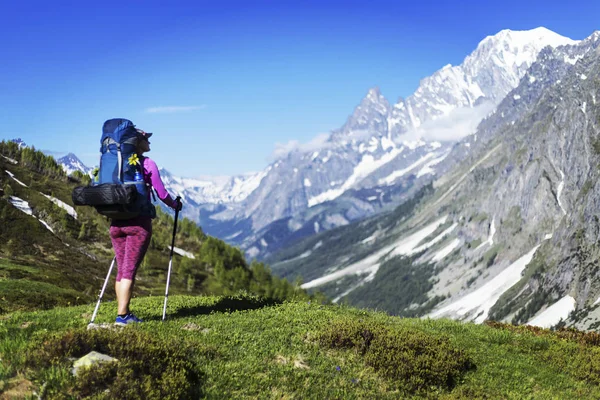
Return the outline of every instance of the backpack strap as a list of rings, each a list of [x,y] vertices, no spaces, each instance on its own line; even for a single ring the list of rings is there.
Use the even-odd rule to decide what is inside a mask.
[[[112,138],[110,137],[106,137],[103,142],[103,145],[109,146],[108,145],[114,144],[119,148],[121,144],[124,144],[137,145],[138,141],[137,137],[132,137],[127,139],[120,143],[116,141]]]
[[[140,164],[141,170],[146,187],[148,191],[151,195],[154,202],[158,201],[156,200],[155,190],[151,184],[151,183],[146,181],[146,178],[144,166],[144,160],[148,157],[146,157],[142,155],[138,157],[141,159],[140,160]]]
[[[116,143],[117,148],[118,164],[118,173],[119,181],[122,182],[123,182],[122,165],[123,161],[122,159],[122,155],[119,143]]]

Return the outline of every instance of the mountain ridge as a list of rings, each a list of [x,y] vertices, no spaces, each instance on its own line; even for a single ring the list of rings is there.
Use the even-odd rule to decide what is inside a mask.
[[[57,159],[57,163],[60,164],[67,175],[71,175],[74,171],[79,171],[87,175],[89,175],[93,170],[93,168],[88,167],[84,165],[82,161],[73,153],[69,153],[64,156]]]
[[[300,218],[311,213],[310,208],[320,205],[321,220],[338,221],[329,225],[333,227],[391,208],[405,199],[407,191],[415,184],[417,189],[445,171],[452,162],[458,161],[468,153],[468,147],[450,154],[448,150],[456,140],[472,133],[477,126],[518,83],[529,67],[546,47],[554,48],[577,42],[543,28],[527,31],[505,30],[483,39],[459,66],[447,65],[421,81],[417,90],[410,96],[391,105],[377,87],[371,88],[340,129],[333,130],[321,148],[306,152],[292,152],[276,160],[262,171],[248,176],[230,178],[219,183],[169,176],[166,189],[182,195],[188,204],[183,213],[198,222],[210,233],[217,234],[253,255],[262,256],[278,250],[273,247],[256,245],[267,241],[265,236],[274,236],[268,229],[273,224],[284,226],[283,221],[290,218],[295,222],[286,230],[277,228],[278,235],[292,237],[299,228],[307,233],[314,224],[313,234],[318,230],[314,221]],[[451,142],[435,140],[449,135]],[[428,167],[416,169],[418,160]],[[370,195],[356,197],[356,192]],[[443,161],[445,156],[451,157],[448,162]],[[441,149],[436,149],[437,143],[441,143]]]
[[[426,132],[418,131],[425,126],[429,132],[439,131],[439,123],[452,122],[451,112],[430,111],[431,119],[421,117],[416,123],[414,110],[421,101],[432,102],[419,93],[425,91],[421,86],[413,96],[391,106],[377,88],[370,89],[343,126],[331,133],[326,150],[300,154],[290,154],[284,159],[275,162],[259,188],[248,197],[244,204],[216,214],[208,218],[219,218],[225,226],[229,222],[245,220],[252,224],[250,230],[245,234],[238,235],[235,244],[247,249],[254,248],[262,252],[255,244],[254,233],[274,221],[296,215],[304,210],[325,200],[334,200],[349,189],[361,190],[380,180],[354,174],[358,165],[369,157],[392,169],[402,171],[411,165],[402,159],[405,154],[398,158],[401,146],[412,142],[400,138],[407,137],[417,144]],[[555,34],[552,38],[541,44],[530,46],[525,53],[529,58],[523,56],[524,61],[509,76],[523,75],[537,55],[536,51],[557,40]],[[461,135],[469,132],[490,109],[484,109],[483,100],[476,105],[472,102],[477,114]],[[508,91],[513,88],[507,83],[499,86],[493,80],[489,92],[493,94],[501,90]],[[276,170],[283,167],[285,172],[293,169],[303,176],[296,182],[293,175],[284,177]],[[365,202],[363,208],[373,210],[359,213],[360,217],[382,210],[380,206],[374,207]],[[496,79],[514,83],[515,78],[509,79],[501,74]],[[342,211],[340,221],[349,220],[348,211]],[[278,186],[280,181],[293,182],[293,186],[288,185],[284,188]],[[435,176],[437,167],[431,166],[428,175]],[[563,38],[554,44],[571,43],[570,39]],[[402,179],[394,183],[402,186],[408,182]],[[389,199],[396,204],[401,197],[396,196]],[[437,97],[441,103],[448,102],[442,97]],[[440,158],[441,154],[434,154],[434,159]],[[519,33],[512,32],[513,36],[520,37]],[[496,98],[489,93],[490,101]],[[322,175],[325,170],[327,175],[324,180]],[[310,181],[310,188],[303,184]],[[435,123],[428,126],[429,121]]]
[[[460,156],[434,184],[435,191],[399,221],[385,215],[358,222],[351,228],[359,232],[331,259],[325,260],[311,239],[282,258],[271,260],[275,272],[293,277],[293,270],[311,272],[311,278],[302,287],[316,287],[351,303],[370,299],[371,306],[383,305],[381,294],[392,287],[385,281],[405,274],[418,290],[410,295],[426,297],[412,305],[405,293],[396,292],[397,299],[387,303],[388,311],[402,315],[418,310],[433,317],[449,317],[480,322],[488,318],[549,327],[562,324],[588,330],[600,324],[599,301],[600,289],[593,279],[600,256],[596,242],[598,231],[598,169],[593,166],[600,164],[600,108],[597,102],[600,84],[600,35],[595,33],[577,44],[543,51],[519,84],[480,125],[477,131],[453,147],[451,154],[469,147],[469,152]],[[320,236],[321,247],[333,252],[337,245],[334,232]]]

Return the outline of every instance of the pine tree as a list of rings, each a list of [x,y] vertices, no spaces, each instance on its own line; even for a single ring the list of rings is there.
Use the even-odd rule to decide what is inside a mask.
[[[11,186],[7,183],[4,186],[4,197],[7,198],[14,195],[14,192]]]
[[[86,239],[88,235],[87,234],[87,225],[85,221],[81,226],[78,237],[77,239],[81,241]]]

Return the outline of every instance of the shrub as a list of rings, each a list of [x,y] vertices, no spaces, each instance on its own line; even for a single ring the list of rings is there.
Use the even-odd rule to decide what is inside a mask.
[[[462,375],[474,366],[471,360],[464,351],[453,346],[445,336],[435,336],[416,330],[404,327],[390,328],[379,324],[353,320],[338,320],[330,324],[320,337],[319,341],[322,346],[335,349],[353,349],[363,356],[365,363],[373,368],[385,377],[394,381],[400,388],[413,393],[423,393],[435,387],[444,390],[451,390],[459,381]]]
[[[576,366],[575,371],[575,376],[589,384],[600,385],[600,348],[596,347],[590,348],[580,348],[576,356],[575,363]]]
[[[576,342],[588,346],[600,346],[600,334],[592,331],[588,332],[580,331],[573,328],[563,328],[553,331],[549,329],[528,325],[516,325],[503,323],[495,321],[486,321],[485,324],[493,328],[506,330],[518,333],[529,333],[538,336],[545,336],[553,338]]]
[[[193,360],[196,350],[178,341],[161,341],[148,333],[128,328],[113,330],[106,329],[86,331],[74,330],[46,339],[31,352],[35,356],[29,361],[32,367],[48,368],[56,364],[68,365],[70,358],[80,358],[93,350],[116,358],[118,362],[101,364],[82,370],[76,379],[63,383],[71,387],[55,388],[63,392],[73,393],[77,398],[92,396],[96,398],[160,399],[199,398],[200,378]]]
[[[3,195],[5,198],[9,198],[9,197],[14,195],[14,192],[11,186],[7,183],[5,183],[4,186],[3,191]]]
[[[544,305],[548,303],[551,293],[543,289],[540,289],[534,293],[529,303],[518,311],[512,321],[515,324],[524,323],[534,316]]]
[[[598,137],[592,139],[592,147],[594,151],[594,154],[599,155],[600,155],[600,138]]]
[[[579,345],[572,349],[573,358],[565,358],[563,352],[551,351],[541,356],[550,361],[559,368],[563,370],[567,369],[565,363],[571,363],[574,367],[571,372],[576,378],[583,381],[587,384],[600,385],[600,334],[596,332],[585,332],[577,330],[573,328],[562,328],[555,331],[534,326],[524,325],[514,325],[506,324],[494,321],[486,321],[485,324],[496,329],[513,332],[521,334],[528,334],[536,337],[548,339],[547,343],[550,344],[549,340],[560,342],[575,342]],[[541,350],[547,350],[547,346],[537,349],[530,344],[529,348],[534,351]]]

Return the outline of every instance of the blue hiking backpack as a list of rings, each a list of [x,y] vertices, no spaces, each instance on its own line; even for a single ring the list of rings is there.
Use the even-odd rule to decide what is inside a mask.
[[[149,199],[149,189],[143,178],[143,157],[138,157],[137,148],[139,139],[137,130],[132,122],[126,119],[111,119],[104,122],[100,144],[101,155],[98,173],[92,182],[92,186],[75,188],[72,194],[74,204],[94,206],[98,212],[112,219],[128,219],[140,216],[147,216],[154,218],[156,214],[155,208]]]

